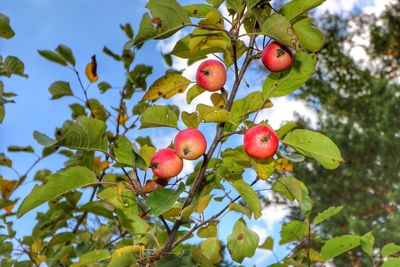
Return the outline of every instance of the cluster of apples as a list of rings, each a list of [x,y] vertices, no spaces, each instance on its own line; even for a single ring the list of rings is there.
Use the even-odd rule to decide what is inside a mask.
[[[190,128],[179,132],[174,139],[174,149],[166,148],[157,151],[152,158],[150,162],[150,166],[155,176],[159,178],[156,181],[152,180],[145,186],[153,188],[162,187],[173,177],[177,176],[183,170],[183,159],[190,160],[196,160],[205,153],[207,146],[206,140],[204,136],[199,130]],[[279,143],[279,139],[275,132],[269,127],[265,125],[257,125],[245,131],[243,143],[245,152],[251,157],[256,159],[265,160],[272,157],[276,153]],[[207,91],[214,92],[223,89],[227,79],[227,74],[224,66],[219,60],[206,60],[199,65],[196,75],[196,80],[197,84]],[[293,57],[290,49],[287,47],[274,41],[264,48],[261,56],[262,62],[267,69],[272,72],[278,72],[286,70],[292,65]]]
[[[174,143],[174,149],[168,148],[161,149],[156,152],[153,156],[150,161],[150,166],[155,176],[161,179],[168,180],[178,175],[182,171],[183,167],[183,159],[190,160],[195,160],[202,156],[205,152],[207,147],[207,143],[205,137],[198,129],[190,128],[185,130],[181,131],[175,136]]]

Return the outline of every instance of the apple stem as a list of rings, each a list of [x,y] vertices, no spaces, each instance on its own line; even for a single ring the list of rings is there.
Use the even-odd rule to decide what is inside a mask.
[[[270,138],[270,134],[268,132],[268,134],[260,140],[263,142],[268,142]]]

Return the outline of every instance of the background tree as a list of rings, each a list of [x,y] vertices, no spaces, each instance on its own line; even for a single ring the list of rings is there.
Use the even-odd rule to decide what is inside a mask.
[[[316,200],[314,204],[317,210],[322,210],[334,204],[344,206],[342,212],[321,227],[323,237],[329,238],[333,235],[341,235],[346,233],[363,234],[368,228],[374,233],[376,246],[380,247],[390,241],[400,243],[400,236],[397,231],[400,220],[398,211],[400,195],[398,191],[400,174],[400,157],[397,152],[400,148],[400,120],[398,114],[400,86],[398,82],[399,58],[399,42],[400,4],[397,3],[387,7],[380,17],[361,15],[345,19],[335,16],[326,16],[320,21],[328,41],[319,54],[319,63],[313,76],[296,97],[307,100],[309,104],[318,114],[317,131],[329,133],[341,148],[346,164],[332,172],[328,172],[316,164],[310,161],[308,165],[298,164],[295,169],[296,176],[302,177],[309,186],[312,197]],[[349,47],[353,46],[353,36],[370,36],[370,46],[363,47],[369,59],[363,62],[356,62],[349,54]],[[370,259],[359,251],[354,251],[335,259],[335,266],[348,266],[349,261],[354,266],[370,266]],[[374,254],[376,263],[382,260],[380,254]],[[364,25],[352,30],[351,25]],[[295,210],[292,215],[296,215]]]

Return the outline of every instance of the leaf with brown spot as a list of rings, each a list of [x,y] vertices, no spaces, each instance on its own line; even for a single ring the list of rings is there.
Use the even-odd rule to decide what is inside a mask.
[[[183,93],[191,82],[190,80],[177,73],[169,73],[166,75],[161,77],[154,82],[150,87],[143,97],[141,101],[155,100],[161,97],[167,99],[179,93]]]

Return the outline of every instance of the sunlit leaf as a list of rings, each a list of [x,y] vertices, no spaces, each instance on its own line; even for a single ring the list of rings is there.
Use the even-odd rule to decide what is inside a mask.
[[[247,257],[249,258],[253,257],[258,246],[259,241],[259,237],[256,232],[249,229],[243,219],[239,219],[235,224],[232,233],[228,237],[227,246],[230,254],[233,260],[240,263]]]
[[[324,221],[340,212],[342,210],[343,206],[340,206],[336,207],[331,207],[318,214],[314,219],[313,224],[316,225]]]
[[[276,13],[267,18],[262,26],[262,33],[270,37],[280,43],[285,45],[289,47],[295,47],[298,39],[295,33],[289,20],[284,16],[280,14]]]
[[[141,101],[155,100],[161,97],[167,99],[179,93],[183,93],[191,82],[190,80],[186,78],[179,74],[173,73],[169,73],[166,75],[161,77],[154,82],[143,97]]]
[[[147,107],[149,108],[145,109],[142,115],[140,120],[141,124],[140,128],[163,127],[168,127],[177,128],[177,125],[178,117],[175,112],[170,109],[170,108],[166,106],[154,105],[156,106]]]
[[[281,232],[281,239],[279,243],[281,245],[295,241],[299,241],[303,239],[306,234],[308,229],[308,225],[306,223],[299,221],[295,220],[288,223],[282,225]]]
[[[299,16],[306,13],[307,12],[322,4],[326,0],[291,0],[291,1],[285,4],[278,12],[285,16],[288,20],[292,21],[293,20]]]
[[[242,180],[241,181],[240,179],[233,182],[232,185],[253,212],[255,220],[262,216],[261,211],[262,207],[258,196],[257,194],[251,186]]]
[[[47,177],[47,183],[40,186],[36,185],[26,198],[23,201],[19,207],[17,212],[17,216],[20,217],[29,211],[37,207],[46,202],[51,200],[72,190],[86,186],[93,183],[97,181],[96,175],[91,171],[84,167],[78,166],[62,169],[58,172]]]
[[[221,261],[222,259],[221,255],[220,254],[221,247],[217,238],[218,237],[210,237],[203,241],[200,246],[202,254],[208,258],[211,263],[215,264]]]
[[[325,40],[323,33],[316,27],[311,24],[311,18],[307,16],[301,16],[293,25],[293,29],[294,29],[298,37],[300,44],[307,50],[311,52],[317,52],[323,47]]]
[[[337,237],[327,241],[322,247],[321,251],[321,255],[323,260],[326,261],[344,253],[360,245],[360,238],[359,236],[351,235],[345,235]]]
[[[160,189],[152,192],[147,199],[146,202],[150,207],[150,209],[153,215],[158,216],[162,214],[168,210],[174,205],[180,194],[184,191],[185,187],[183,183],[180,183],[180,184],[177,190],[169,189]]]

